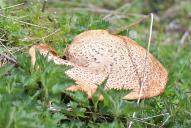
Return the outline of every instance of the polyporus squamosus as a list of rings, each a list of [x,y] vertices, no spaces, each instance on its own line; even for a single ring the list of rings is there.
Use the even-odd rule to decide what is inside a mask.
[[[34,65],[35,59],[35,49],[39,50],[41,54],[47,54],[49,51],[48,58],[49,60],[53,60],[56,64],[64,64],[71,65],[74,67],[65,72],[69,77],[75,80],[77,85],[71,86],[67,89],[72,91],[81,90],[85,91],[88,95],[89,98],[91,98],[97,87],[100,84],[108,77],[105,89],[109,89],[113,88],[118,89],[131,89],[132,91],[123,98],[129,100],[138,99],[140,94],[141,83],[144,82],[143,90],[142,92],[141,99],[148,98],[159,95],[164,91],[167,80],[167,72],[157,59],[144,48],[128,37],[122,36],[113,35],[105,30],[90,30],[82,33],[78,35],[74,38],[72,42],[65,51],[66,60],[61,59],[57,57],[53,50],[46,45],[42,44],[32,46],[29,52],[32,57],[32,61]],[[147,59],[145,56],[147,52]]]

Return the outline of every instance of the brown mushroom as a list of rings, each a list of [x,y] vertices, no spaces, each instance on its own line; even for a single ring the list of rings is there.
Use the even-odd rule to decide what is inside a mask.
[[[141,99],[145,98],[149,98],[160,94],[164,91],[167,80],[167,72],[157,59],[153,57],[154,56],[149,53],[148,52],[147,57],[145,61],[146,50],[134,41],[127,37],[121,36],[113,35],[104,30],[90,30],[80,34],[74,38],[72,42],[66,50],[65,49],[66,60],[59,59],[53,52],[49,53],[49,59],[53,60],[59,64],[68,64],[74,67],[65,73],[70,77],[75,80],[77,85],[69,87],[68,90],[74,91],[77,90],[82,90],[86,92],[90,99],[97,88],[97,85],[104,81],[104,80],[108,75],[108,79],[106,85],[106,89],[112,89],[110,88],[121,89],[132,89],[132,91],[122,98],[131,100],[139,98],[140,88],[140,84],[144,81],[143,91],[142,94]],[[41,52],[47,53],[49,48],[43,48],[38,45],[36,45],[29,50],[34,62],[35,55],[34,52],[36,48]]]

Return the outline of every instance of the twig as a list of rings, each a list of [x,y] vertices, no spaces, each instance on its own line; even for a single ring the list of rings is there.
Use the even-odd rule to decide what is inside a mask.
[[[7,41],[9,40],[1,39],[0,37],[0,41]]]
[[[19,3],[21,4],[18,4],[7,7],[0,9],[0,11],[3,10],[4,10],[16,7],[23,5],[25,4],[23,3]]]
[[[7,51],[14,59],[16,58],[5,45],[0,41],[0,43]]]
[[[17,21],[18,19],[22,19],[25,18],[30,16],[28,15],[23,15],[25,16],[21,16],[17,17]]]
[[[23,21],[11,18],[12,17],[8,17],[4,15],[0,14],[0,16],[6,18],[6,19],[10,19],[17,22],[28,25],[39,28],[47,29],[49,28],[45,27],[34,24]]]
[[[46,4],[48,0],[44,0],[43,3],[43,5],[41,11],[44,12],[45,10]]]
[[[117,13],[122,9],[128,5],[130,4],[128,3],[125,4],[118,8],[114,11],[113,11],[102,18],[105,20],[106,20],[113,15]]]
[[[7,54],[0,53],[1,56],[3,56],[10,61],[14,63],[16,63],[16,60],[15,59],[10,57],[11,56],[5,55]]]
[[[190,30],[189,28],[183,35],[180,41],[180,44],[183,45],[185,41],[185,39],[189,36]]]
[[[60,29],[58,29],[56,30],[50,34],[46,36],[42,37],[43,42],[45,38],[49,38],[48,37],[53,35],[60,31]]]
[[[87,11],[99,13],[109,13],[113,11],[111,10],[110,10],[99,8],[90,8],[84,7],[86,8],[78,8],[80,7],[72,9],[74,11]]]
[[[113,31],[110,32],[113,34],[118,34],[124,31],[129,28],[134,26],[140,23],[149,17],[149,15],[146,15],[144,16],[140,19],[135,22],[132,23],[132,24],[125,26],[124,26],[121,28],[117,30]]]
[[[156,125],[145,121],[134,118],[132,119],[135,121],[136,121],[149,125],[156,127],[160,127]]]
[[[4,36],[5,37],[6,34],[2,34],[2,36],[0,38],[1,40]]]
[[[169,114],[168,117],[166,119],[159,128],[162,128],[167,121],[169,120],[170,116]]]
[[[147,77],[146,74],[147,76],[146,71],[146,67],[147,63],[146,65],[147,61],[148,55],[150,49],[150,45],[152,33],[153,19],[153,14],[152,13],[150,14],[151,18],[150,29],[149,34],[149,38],[148,42],[147,49],[145,56],[144,66],[143,73],[143,78],[141,82],[140,87],[139,97],[137,101],[137,104],[139,104],[142,96],[143,94],[142,95],[143,91],[143,87],[145,82],[145,77]],[[128,127],[129,128],[131,128],[133,122],[131,120]],[[133,114],[133,119],[135,117],[136,113],[135,111]]]
[[[108,18],[107,21],[110,22],[113,20],[120,19],[125,19],[130,18],[128,16],[124,15],[115,15],[115,16]]]
[[[169,115],[169,113],[163,113],[158,115],[146,117],[144,118],[140,118],[140,120],[146,120],[158,117],[166,115]],[[139,118],[138,117],[138,119],[139,119]]]

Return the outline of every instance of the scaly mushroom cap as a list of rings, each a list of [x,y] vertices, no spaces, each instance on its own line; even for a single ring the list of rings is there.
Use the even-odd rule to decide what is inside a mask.
[[[84,32],[75,37],[70,46],[66,49],[66,53],[65,53],[67,60],[63,60],[57,57],[54,53],[52,49],[47,46],[43,44],[35,45],[31,48],[29,52],[32,57],[32,60],[36,60],[35,59],[34,49],[38,49],[42,54],[47,54],[49,50],[49,54],[48,59],[54,61],[58,64],[64,64],[71,65],[74,67],[65,73],[71,78],[75,80],[77,85],[71,86],[67,89],[72,91],[81,90],[85,91],[88,95],[90,99],[96,90],[97,86],[102,82],[108,77],[106,85],[106,89],[112,89],[110,88],[121,89],[132,89],[132,91],[122,98],[131,100],[139,98],[140,88],[142,81],[143,83],[143,90],[142,94],[141,99],[145,98],[149,98],[160,94],[164,91],[167,80],[167,73],[165,69],[158,60],[153,57],[150,53],[147,54],[147,58],[145,61],[146,50],[134,41],[126,37],[122,36],[117,36],[110,34],[104,30],[90,30],[85,32]]]
[[[146,50],[134,41],[124,36],[116,36],[111,34],[104,30],[91,30],[82,33],[75,37],[72,43],[67,49],[66,56],[68,61],[73,63],[78,66],[87,68],[95,72],[101,72],[107,74],[109,77],[106,85],[107,89],[113,88],[118,89],[124,88],[125,89],[132,89],[132,92],[125,96],[124,99],[138,99],[140,90],[141,83],[143,82],[143,91],[141,99],[145,98],[149,98],[160,94],[164,91],[167,80],[167,72],[157,59],[155,59],[149,52],[145,61]],[[94,81],[94,78],[91,79],[87,78],[86,81],[89,82]],[[71,75],[73,78],[77,76]],[[89,88],[88,85],[84,87]]]

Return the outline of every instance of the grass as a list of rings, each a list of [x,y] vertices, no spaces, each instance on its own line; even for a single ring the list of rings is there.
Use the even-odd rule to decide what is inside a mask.
[[[183,127],[188,128],[191,124],[191,91],[190,87],[191,79],[191,61],[190,28],[189,16],[190,14],[189,1],[176,2],[172,1],[168,2],[160,1],[157,5],[152,2],[142,2],[137,0],[124,4],[122,0],[117,0],[113,3],[105,0],[99,2],[94,0],[86,1],[82,0],[76,1],[59,1],[46,3],[44,12],[41,11],[43,3],[38,1],[28,2],[18,6],[1,10],[0,17],[0,58],[5,57],[8,61],[0,67],[0,128],[32,128],[77,127],[127,127],[130,120],[133,121],[132,127],[140,128],[145,127],[171,127],[176,128]],[[34,44],[43,42],[48,44],[55,48],[59,55],[63,57],[63,50],[72,40],[79,33],[89,29],[106,29],[114,33],[128,36],[139,42],[142,46],[147,47],[150,20],[144,17],[150,12],[154,12],[155,14],[151,44],[150,49],[151,53],[155,55],[166,68],[169,73],[168,81],[166,89],[162,95],[146,100],[141,101],[139,105],[136,105],[136,101],[125,101],[120,98],[129,92],[124,90],[119,91],[113,90],[107,91],[103,91],[104,82],[98,89],[92,100],[88,100],[86,95],[82,92],[71,93],[63,90],[74,83],[64,73],[69,67],[56,65],[52,62],[47,62],[46,57],[39,55],[35,67],[32,66],[27,52],[30,46]],[[22,0],[15,0],[10,2],[0,1],[1,9],[22,3]],[[98,101],[98,94],[103,94],[105,100],[102,102]],[[4,56],[5,54],[11,58],[16,57],[16,64]],[[136,112],[136,118],[132,118],[133,112]],[[169,7],[173,10],[169,16]],[[125,25],[128,29],[123,29]],[[110,17],[103,20],[106,16]],[[174,11],[179,12],[174,14]]]

